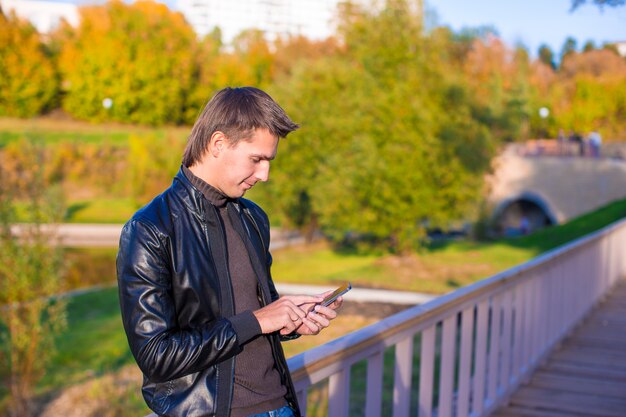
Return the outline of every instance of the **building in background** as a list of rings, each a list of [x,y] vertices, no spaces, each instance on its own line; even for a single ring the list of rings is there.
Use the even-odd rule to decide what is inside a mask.
[[[190,0],[178,0],[177,7],[183,14],[201,38],[211,32],[217,27],[221,29],[222,41],[226,44],[230,44],[241,31],[252,28],[263,31],[267,39],[272,41],[279,37],[290,35],[302,35],[311,39],[323,39],[333,34],[336,26],[336,13],[339,0]]]
[[[56,1],[34,0],[0,0],[0,6],[5,14],[13,12],[20,18],[30,21],[37,30],[41,33],[47,33],[56,28],[63,19],[74,26],[78,24],[79,20],[77,5],[75,1]]]
[[[626,41],[618,41],[620,42],[615,42],[614,44],[620,56],[621,56],[626,58]]]
[[[301,35],[311,39],[324,39],[335,32],[337,21],[337,6],[345,0],[160,0],[176,10],[180,11],[201,38],[218,27],[221,31],[222,41],[229,45],[238,34],[247,29],[257,29],[263,31],[267,40],[272,41],[279,37],[291,35]],[[107,0],[0,0],[0,5],[4,13],[14,12],[20,17],[28,20],[42,33],[47,33],[54,29],[64,19],[74,26],[78,24],[79,19],[78,6],[103,3]],[[371,0],[350,0],[354,3],[369,4]]]

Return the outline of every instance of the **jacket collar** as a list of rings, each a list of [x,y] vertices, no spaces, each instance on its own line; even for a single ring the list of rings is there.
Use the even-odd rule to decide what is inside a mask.
[[[182,199],[185,205],[192,211],[201,214],[203,214],[205,210],[205,202],[207,201],[201,190],[196,187],[185,174],[182,165],[174,178],[173,188]],[[227,203],[228,205],[233,204],[236,208],[238,212],[241,208],[239,198],[235,199],[228,199]]]
[[[221,208],[227,205],[228,201],[232,199],[227,196],[217,189],[202,179],[198,177],[188,168],[183,165],[181,169],[186,177],[195,188],[200,191],[207,200],[216,207]]]

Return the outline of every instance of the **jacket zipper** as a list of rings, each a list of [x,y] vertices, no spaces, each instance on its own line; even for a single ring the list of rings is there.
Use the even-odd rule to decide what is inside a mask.
[[[234,299],[232,289],[232,285],[230,273],[228,266],[227,248],[227,244],[225,236],[225,231],[221,217],[217,208],[211,204],[208,204],[212,209],[216,217],[216,221],[219,225],[219,229],[221,233],[222,241],[222,253],[226,274],[227,282],[223,284],[219,278],[219,273],[216,268],[217,282],[219,287],[220,300],[220,312],[223,317],[229,314],[234,315],[235,310],[234,305]],[[230,415],[230,411],[233,393],[234,373],[236,354],[231,361],[231,370],[230,368],[231,381],[228,385],[228,409],[228,415]],[[223,288],[230,301],[230,310],[224,314],[225,300],[222,299],[222,288]],[[220,409],[218,404],[220,400],[218,395],[219,391],[217,387],[215,400],[216,404],[215,411],[219,413]],[[219,371],[219,366],[216,371],[216,378],[218,385],[220,380]],[[208,228],[206,235],[208,241]],[[211,247],[210,242],[209,243],[209,248]]]

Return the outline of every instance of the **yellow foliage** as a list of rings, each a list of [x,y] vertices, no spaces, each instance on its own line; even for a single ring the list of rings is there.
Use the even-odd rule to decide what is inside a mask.
[[[26,117],[37,115],[50,106],[58,90],[58,81],[56,72],[50,60],[44,52],[40,37],[34,28],[28,23],[19,19],[13,14],[5,16],[0,12],[0,77],[0,115]]]
[[[63,106],[68,112],[79,118],[97,121],[108,120],[147,124],[180,123],[184,117],[185,99],[191,88],[194,68],[193,53],[196,47],[195,34],[181,14],[170,11],[165,5],[151,1],[141,1],[131,4],[115,0],[103,5],[82,7],[80,11],[81,22],[76,29],[63,28],[70,32],[62,46],[59,64],[67,93]],[[111,100],[112,105],[109,109],[103,105],[106,98]]]
[[[606,140],[623,139],[626,128],[626,61],[614,52],[606,50],[594,50],[583,53],[571,53],[565,58],[557,75],[551,82],[548,98],[554,114],[555,128],[561,128],[574,131],[584,135],[594,130],[598,130]]]

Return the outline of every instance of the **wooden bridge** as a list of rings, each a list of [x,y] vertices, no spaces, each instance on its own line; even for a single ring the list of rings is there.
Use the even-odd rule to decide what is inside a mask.
[[[325,416],[342,417],[361,415],[368,417],[465,417],[470,416],[525,417],[626,416],[626,255],[626,221],[622,221],[514,268],[421,305],[413,307],[365,328],[291,358],[289,362],[303,412],[309,417]]]
[[[546,362],[538,368],[528,383],[521,387],[511,398],[507,406],[503,407],[493,414],[494,417],[532,417],[536,416],[557,417],[592,416],[607,416],[622,417],[626,415],[626,281],[622,281],[611,292],[607,299],[591,313],[589,317],[551,353]]]

